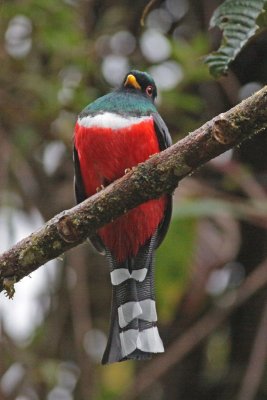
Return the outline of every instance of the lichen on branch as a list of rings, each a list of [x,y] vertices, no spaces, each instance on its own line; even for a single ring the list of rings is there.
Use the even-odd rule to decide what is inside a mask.
[[[92,236],[99,228],[135,207],[148,200],[159,197],[165,193],[172,193],[177,186],[179,181],[208,161],[256,134],[266,130],[267,126],[267,86],[262,89],[230,110],[214,118],[166,150],[149,158],[146,162],[140,164],[121,178],[75,207],[58,214],[38,230],[15,245],[0,256],[0,291],[7,288],[6,282],[16,282],[50,260],[60,256],[61,254],[83,242],[88,236]]]

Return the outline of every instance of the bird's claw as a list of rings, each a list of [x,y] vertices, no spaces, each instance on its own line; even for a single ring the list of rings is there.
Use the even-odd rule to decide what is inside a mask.
[[[137,166],[134,166],[130,168],[126,168],[124,172],[126,174],[130,172],[135,170]]]
[[[100,185],[100,187],[97,187],[96,190],[97,193],[104,189],[105,188],[104,185]]]

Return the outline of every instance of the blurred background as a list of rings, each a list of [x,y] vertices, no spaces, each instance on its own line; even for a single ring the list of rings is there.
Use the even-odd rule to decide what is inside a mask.
[[[210,314],[211,308],[218,305],[226,310],[229,305],[229,293],[234,295],[246,277],[265,261],[267,246],[265,201],[267,180],[266,135],[261,135],[242,146],[215,159],[182,182],[174,195],[174,214],[167,238],[157,253],[156,288],[160,330],[166,349],[166,368],[145,392],[139,393],[139,381],[150,362],[125,362],[103,367],[100,363],[107,338],[111,289],[106,261],[86,243],[42,267],[16,285],[16,293],[13,301],[0,294],[0,400],[89,400],[129,399],[134,394],[144,400],[232,400],[267,399],[266,341],[267,333],[266,289],[258,292],[201,341],[197,340],[201,332],[195,329],[195,343],[185,351],[184,356],[171,361],[170,347],[198,321]],[[156,81],[159,91],[157,106],[175,141],[218,114],[227,110],[267,83],[267,36],[264,31],[248,44],[232,65],[228,76],[214,81],[202,58],[218,46],[221,36],[220,31],[208,29],[210,17],[221,0],[157,0],[146,14],[144,28],[140,22],[147,2],[143,0],[2,0],[0,4],[0,250],[3,251],[57,213],[74,205],[72,153],[73,129],[77,115],[87,104],[120,84],[126,72],[132,67],[150,72]]]

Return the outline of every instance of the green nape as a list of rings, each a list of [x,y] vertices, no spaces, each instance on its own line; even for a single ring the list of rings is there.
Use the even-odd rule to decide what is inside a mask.
[[[144,116],[149,115],[152,113],[157,112],[156,108],[152,102],[145,96],[138,92],[131,90],[119,89],[99,98],[89,105],[81,112],[80,117],[88,115],[92,115],[103,112],[109,112],[116,113],[121,115],[134,116]]]

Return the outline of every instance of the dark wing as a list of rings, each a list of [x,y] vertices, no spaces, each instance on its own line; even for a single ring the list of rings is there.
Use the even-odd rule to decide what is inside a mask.
[[[87,198],[84,187],[81,173],[80,169],[80,165],[78,155],[78,153],[74,144],[73,151],[74,173],[74,188],[75,192],[76,202],[79,203],[83,201]]]
[[[155,129],[159,143],[160,151],[164,150],[172,145],[172,140],[168,129],[165,123],[161,117],[158,113],[153,113],[152,115],[153,117]]]
[[[78,153],[74,144],[73,151],[74,173],[74,185],[75,195],[77,203],[80,203],[85,200],[88,196],[86,195],[84,186],[81,173],[79,160]],[[95,247],[97,251],[103,254],[105,253],[105,248],[99,236],[95,235],[90,237],[90,240],[94,247]]]
[[[172,140],[166,124],[158,113],[153,113],[152,116],[153,116],[154,124],[155,129],[159,144],[160,151],[164,150],[172,145]],[[172,195],[166,195],[167,199],[167,204],[164,217],[158,229],[158,234],[157,239],[156,248],[158,248],[162,242],[168,230],[171,218],[172,212]]]

